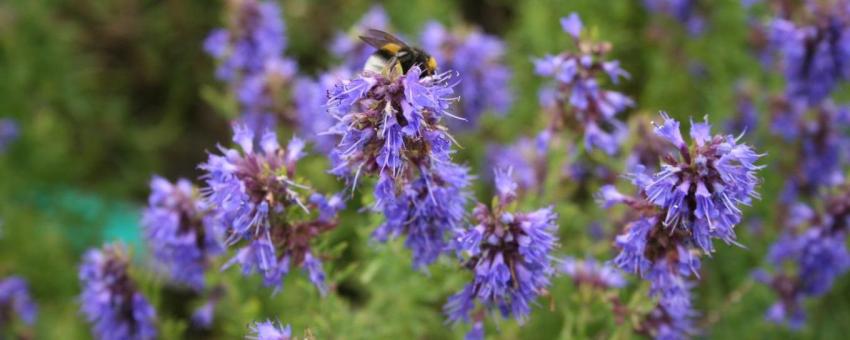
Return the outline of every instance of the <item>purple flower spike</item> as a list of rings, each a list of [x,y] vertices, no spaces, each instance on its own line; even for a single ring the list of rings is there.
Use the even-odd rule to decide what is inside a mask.
[[[729,243],[735,243],[735,227],[741,220],[740,205],[748,205],[752,197],[758,197],[755,187],[758,182],[755,172],[763,167],[754,164],[761,156],[746,145],[738,144],[738,139],[730,135],[711,135],[709,123],[692,123],[690,133],[693,143],[688,146],[679,130],[679,122],[662,113],[664,124],[656,126],[655,133],[677,149],[679,155],[668,154],[661,157],[663,162],[658,172],[650,176],[641,164],[632,164],[633,173],[628,176],[637,188],[637,196],[627,196],[606,185],[598,195],[600,203],[607,207],[620,202],[630,208],[629,222],[614,243],[621,251],[612,262],[625,271],[636,274],[650,282],[650,295],[659,299],[656,309],[646,316],[636,330],[656,338],[675,339],[690,336],[695,330],[691,322],[696,313],[692,308],[690,289],[693,285],[691,276],[698,276],[700,262],[698,257],[700,253],[711,254],[714,250],[712,240],[717,238]]]
[[[9,313],[14,312],[21,321],[28,325],[32,325],[35,323],[37,314],[37,307],[30,295],[27,282],[23,278],[16,276],[11,276],[0,281],[0,309],[5,313]],[[11,320],[12,314],[3,314],[3,318],[0,318],[0,329],[4,330],[8,328],[8,324]]]
[[[234,129],[234,141],[242,150],[219,147],[222,155],[211,154],[208,161],[200,166],[206,173],[203,177],[207,185],[204,189],[204,193],[218,221],[222,223],[226,244],[230,247],[239,247],[235,257],[225,264],[225,268],[239,263],[246,275],[256,270],[263,275],[265,284],[269,286],[281,286],[285,275],[289,273],[292,266],[303,267],[310,279],[324,295],[326,289],[320,260],[314,254],[310,245],[312,239],[335,227],[337,223],[336,214],[344,205],[340,197],[326,197],[312,191],[309,187],[296,181],[296,163],[303,155],[304,142],[294,137],[284,149],[279,145],[275,133],[268,131],[258,138],[247,128],[237,125]],[[304,219],[295,220],[290,217],[307,215]]]
[[[204,44],[204,50],[218,62],[216,77],[227,83],[238,102],[241,114],[240,123],[258,133],[267,129],[273,129],[279,120],[294,125],[308,129],[313,124],[312,119],[303,119],[319,116],[323,110],[312,112],[300,112],[299,110],[315,110],[304,103],[312,98],[303,88],[295,90],[297,67],[295,61],[284,56],[286,45],[286,31],[280,7],[274,2],[261,0],[232,1],[228,10],[230,27],[215,29],[208,37]],[[308,97],[289,98],[288,96],[306,96]]]
[[[761,271],[757,272],[756,278],[773,289],[777,296],[777,302],[767,311],[766,318],[770,321],[787,325],[794,329],[799,329],[804,325],[805,319],[804,301],[808,299],[824,295],[831,289],[836,279],[850,270],[850,256],[846,244],[847,235],[850,230],[850,185],[844,185],[835,193],[818,201],[823,203],[823,209],[816,212],[803,208],[793,216],[798,224],[793,226],[772,245],[767,256],[767,261],[776,270],[772,273]],[[796,267],[795,271],[787,270]]]
[[[477,300],[482,308],[500,311],[503,317],[512,316],[522,322],[527,318],[535,298],[548,287],[553,273],[551,253],[556,245],[557,216],[550,207],[531,212],[514,212],[508,210],[510,201],[502,198],[517,184],[509,184],[510,171],[496,171],[496,182],[500,197],[491,208],[479,202],[472,214],[474,225],[456,229],[450,248],[457,254],[460,261],[474,273],[473,281],[449,299],[443,308],[450,321],[469,321]],[[477,324],[472,334],[476,332]]]
[[[581,20],[575,12],[561,21],[564,30],[576,40],[576,51],[568,50],[554,56],[546,56],[534,61],[535,73],[544,77],[553,78],[555,84],[542,88],[540,94],[540,104],[553,117],[547,130],[558,131],[568,128],[583,136],[585,150],[599,149],[610,155],[617,153],[627,133],[627,127],[615,117],[635,104],[632,100],[619,92],[602,89],[600,82],[607,78],[615,84],[622,78],[628,78],[629,74],[621,68],[619,62],[604,59],[611,49],[611,45],[607,43],[599,43],[582,40],[580,35],[582,28]]]
[[[806,6],[811,12],[812,23],[799,24],[783,19],[776,19],[770,25],[770,49],[780,55],[782,71],[787,79],[787,95],[794,101],[801,101],[811,106],[816,105],[828,97],[840,83],[846,81],[850,75],[850,64],[846,63],[850,55],[850,22],[847,16],[847,5],[842,2],[822,2]]]
[[[850,107],[838,106],[827,100],[812,108],[812,115],[808,115],[807,108],[790,103],[787,98],[779,98],[777,102],[772,129],[786,140],[795,151],[797,156],[793,165],[792,175],[787,179],[783,202],[790,205],[797,199],[797,195],[815,195],[822,189],[839,186],[845,181],[845,168],[850,162],[850,136],[846,132],[850,125]]]
[[[157,262],[167,270],[173,281],[186,285],[200,292],[204,286],[204,273],[208,268],[212,257],[222,252],[222,247],[218,238],[215,220],[211,210],[201,198],[199,191],[187,179],[181,179],[173,184],[158,176],[152,179],[149,206],[143,213],[142,224],[147,242]]]
[[[97,339],[153,339],[157,337],[155,311],[148,301],[138,290],[134,281],[130,278],[128,273],[129,261],[126,251],[122,245],[105,245],[102,249],[90,249],[84,256],[79,272],[79,278],[83,287],[83,291],[79,298],[81,310],[92,325],[92,331]]]
[[[735,238],[734,227],[741,219],[740,205],[749,205],[752,198],[759,196],[755,189],[758,181],[754,173],[763,167],[754,164],[762,155],[755,153],[750,146],[737,143],[738,139],[730,135],[720,135],[710,136],[710,126],[706,123],[692,124],[691,133],[695,142],[693,147],[689,148],[685,143],[679,130],[679,123],[663,113],[664,124],[656,128],[656,133],[666,139],[679,149],[680,158],[667,156],[661,170],[654,176],[653,181],[640,188],[647,193],[648,200],[667,212],[663,222],[664,226],[671,229],[683,228],[693,235],[695,243],[707,253],[714,252],[711,238],[719,238],[728,243],[734,243]]]
[[[470,180],[467,169],[451,162],[453,139],[440,124],[443,116],[454,117],[450,111],[453,95],[450,73],[445,73],[423,77],[419,68],[414,67],[403,75],[390,70],[381,74],[366,72],[354,79],[340,82],[329,94],[328,111],[339,120],[330,132],[340,136],[340,142],[331,153],[332,173],[347,180],[354,189],[360,176],[369,175],[377,178],[374,194],[376,201],[374,209],[383,212],[386,220],[372,235],[381,242],[402,235],[407,237],[406,246],[412,250],[414,267],[421,268],[434,261],[446,248],[446,234],[460,223],[463,216],[467,197],[465,190]]]

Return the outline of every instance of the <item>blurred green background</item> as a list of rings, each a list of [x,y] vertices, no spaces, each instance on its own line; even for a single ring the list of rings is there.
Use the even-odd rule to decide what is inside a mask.
[[[202,97],[205,89],[222,87],[213,77],[214,62],[200,48],[208,31],[222,25],[224,3],[218,1],[64,0],[6,0],[0,3],[0,116],[14,118],[21,126],[21,135],[0,158],[0,277],[16,274],[27,278],[41,312],[32,333],[36,339],[90,339],[89,328],[77,310],[77,266],[83,250],[117,238],[131,245],[138,264],[134,276],[158,309],[161,338],[238,338],[247,332],[248,321],[271,318],[292,324],[296,335],[308,330],[319,339],[361,339],[394,338],[439,339],[460,337],[469,327],[445,325],[440,307],[469,277],[448,260],[439,261],[425,274],[414,271],[400,240],[377,246],[367,238],[381,217],[358,214],[359,202],[351,203],[340,227],[323,239],[321,247],[336,255],[325,267],[337,291],[322,300],[301,274],[289,275],[284,291],[275,295],[255,277],[242,278],[238,270],[211,273],[209,281],[227,287],[213,330],[202,334],[189,329],[184,318],[202,300],[164,285],[164,279],[146,270],[145,249],[139,237],[138,220],[147,195],[150,176],[198,178],[197,164],[206,159],[206,151],[230,140],[229,122]],[[640,0],[604,1],[503,0],[465,1],[394,0],[381,2],[398,32],[415,37],[426,21],[434,19],[451,26],[469,23],[506,39],[516,101],[506,118],[486,117],[480,131],[459,136],[464,147],[457,159],[481,173],[485,146],[480,137],[506,143],[522,135],[533,135],[544,123],[537,115],[537,89],[544,80],[532,74],[531,58],[560,51],[570,45],[557,19],[577,10],[595,38],[614,43],[613,55],[633,77],[617,86],[638,103],[628,117],[653,117],[661,109],[679,118],[708,116],[718,128],[735,110],[735,84],[742,79],[768,89],[780,89],[783,81],[765,72],[751,52],[747,15],[738,0],[706,1],[707,30],[694,38],[675,20],[647,13]],[[770,168],[789,156],[780,145],[764,142],[767,132],[762,127],[745,137],[768,153],[762,193],[765,199],[744,212],[749,221],[758,221],[762,228],[739,227],[741,248],[722,245],[714,257],[705,259],[696,299],[702,336],[713,338],[845,338],[850,329],[850,280],[840,279],[828,295],[807,304],[810,320],[801,332],[793,333],[764,321],[762,315],[774,297],[766,287],[752,283],[750,272],[760,265],[768,245],[776,238],[775,204],[784,176]],[[528,323],[520,328],[515,321],[488,322],[489,337],[512,339],[632,338],[628,321],[617,324],[602,294],[578,290],[568,278],[560,277],[551,286],[551,297],[541,297]],[[287,54],[296,59],[303,73],[317,75],[337,62],[325,49],[335,32],[347,29],[374,3],[360,0],[283,1],[289,42]],[[609,236],[618,228],[586,197],[575,197],[568,186],[547,189],[552,194],[524,201],[526,209],[554,202],[561,214],[559,255],[613,257],[610,241],[592,242],[587,227],[600,220]],[[340,188],[335,179],[322,173],[325,163],[315,156],[298,169],[321,188],[329,190]],[[614,294],[635,306],[651,306],[644,283],[633,279],[628,288]],[[476,181],[475,192],[481,200],[488,196],[488,184]]]

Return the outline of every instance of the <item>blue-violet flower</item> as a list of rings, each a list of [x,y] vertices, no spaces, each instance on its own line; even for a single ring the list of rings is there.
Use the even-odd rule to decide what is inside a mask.
[[[81,309],[92,326],[92,330],[96,338],[108,340],[143,339],[154,339],[157,335],[155,310],[145,297],[139,292],[135,283],[129,275],[129,259],[125,248],[119,244],[105,245],[102,249],[92,249],[86,252],[79,270],[79,278],[83,287],[82,293],[80,297]]]

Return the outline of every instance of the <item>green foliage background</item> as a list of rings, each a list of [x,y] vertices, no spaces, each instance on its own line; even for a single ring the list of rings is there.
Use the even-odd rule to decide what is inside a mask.
[[[0,158],[0,277],[16,274],[27,278],[40,308],[38,323],[28,331],[38,339],[89,339],[88,326],[78,312],[76,268],[83,250],[117,238],[131,244],[137,265],[133,275],[158,309],[161,338],[237,338],[246,333],[249,321],[270,318],[293,324],[296,335],[306,330],[321,339],[417,338],[426,339],[460,338],[468,326],[446,326],[440,307],[470,277],[449,260],[441,260],[425,274],[414,271],[400,239],[382,246],[369,241],[369,232],[380,223],[380,217],[356,213],[370,198],[356,195],[337,228],[319,246],[333,256],[325,268],[336,290],[323,300],[301,274],[290,275],[282,292],[275,295],[255,277],[242,278],[238,270],[212,271],[208,280],[228,290],[217,312],[215,329],[203,334],[189,328],[184,318],[202,299],[165,284],[164,280],[146,268],[145,249],[139,238],[138,219],[148,191],[147,182],[154,173],[170,178],[199,178],[196,166],[216,144],[229,142],[228,111],[212,104],[208,94],[223,88],[213,77],[213,62],[200,50],[203,39],[213,27],[221,26],[223,3],[218,1],[68,0],[6,0],[0,4],[0,116],[16,118],[23,134]],[[434,18],[450,25],[472,22],[507,40],[509,62],[514,71],[515,106],[505,118],[487,117],[480,131],[458,136],[464,147],[457,158],[481,174],[486,140],[506,142],[541,129],[536,94],[542,80],[531,73],[531,57],[562,51],[569,43],[557,19],[577,10],[594,37],[614,43],[614,55],[633,76],[618,87],[639,103],[629,118],[652,117],[661,109],[679,118],[708,116],[717,127],[734,112],[734,85],[742,78],[768,89],[780,89],[783,81],[764,72],[749,48],[747,18],[738,0],[707,1],[708,31],[696,38],[689,37],[678,22],[648,14],[638,0],[597,1],[511,0],[462,1],[394,0],[382,2],[398,31],[414,37],[425,22]],[[722,245],[714,258],[706,259],[696,294],[703,336],[714,338],[840,338],[850,331],[850,280],[840,279],[828,295],[807,305],[811,321],[799,334],[762,321],[764,312],[774,297],[765,287],[753,283],[750,276],[777,235],[775,203],[784,178],[774,167],[792,154],[781,145],[769,142],[763,128],[745,137],[767,152],[763,199],[745,212],[748,220],[761,223],[761,233],[742,225],[738,231],[743,248]],[[514,339],[633,338],[629,320],[617,323],[602,293],[580,290],[564,277],[557,279],[523,328],[513,321],[488,322],[488,334],[494,338]],[[324,48],[336,31],[349,28],[372,4],[364,0],[292,1],[283,2],[289,40],[287,54],[297,59],[303,72],[317,74],[336,63]],[[612,258],[611,242],[591,242],[589,224],[600,220],[610,238],[620,226],[601,212],[587,195],[577,195],[575,185],[550,179],[545,195],[526,199],[524,209],[556,203],[560,218],[561,255]],[[326,164],[317,156],[304,161],[300,173],[325,191],[339,190],[339,182],[322,171]],[[637,309],[651,307],[646,285],[634,279],[627,289],[614,293]],[[489,196],[488,184],[477,180],[474,189],[479,200]],[[551,161],[555,174],[559,163],[559,155]]]

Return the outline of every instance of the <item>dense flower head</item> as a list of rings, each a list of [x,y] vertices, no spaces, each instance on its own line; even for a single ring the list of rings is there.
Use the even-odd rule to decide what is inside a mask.
[[[762,270],[756,272],[756,278],[771,287],[779,299],[767,312],[767,319],[777,323],[785,323],[794,328],[801,328],[805,322],[804,299],[821,296],[830,290],[836,278],[850,270],[850,253],[847,248],[846,241],[847,235],[850,230],[850,186],[845,186],[838,192],[823,200],[824,206],[823,210],[816,213],[810,211],[802,214],[802,218],[796,220],[801,224],[783,234],[771,247],[767,256],[767,261],[776,271],[772,274]]]
[[[286,46],[285,29],[280,7],[275,2],[259,0],[230,1],[228,27],[214,30],[208,37],[204,45],[205,51],[219,62],[216,74],[219,79],[229,83],[239,104],[243,123],[249,126],[252,130],[259,131],[275,126],[277,120],[282,119],[289,123],[298,122],[298,114],[289,96],[282,95],[291,91],[297,70],[297,64],[292,60],[284,57],[283,53]]]
[[[637,330],[658,339],[677,339],[685,337],[693,332],[692,320],[696,313],[692,308],[690,289],[693,285],[689,278],[693,274],[697,273],[700,265],[699,260],[688,247],[687,235],[680,229],[669,233],[665,230],[657,217],[644,215],[627,225],[623,234],[616,237],[615,245],[622,250],[613,261],[616,266],[628,272],[637,274],[650,282],[650,295],[658,298],[658,306],[646,316]],[[607,195],[610,200],[628,204],[638,210],[650,210],[649,203],[617,193],[609,187]]]
[[[704,31],[706,23],[704,18],[698,11],[698,0],[645,0],[644,3],[647,9],[652,12],[659,13],[670,16],[687,27],[688,32],[692,35],[699,35]]]
[[[693,333],[692,318],[697,314],[692,308],[690,289],[694,285],[690,280],[690,276],[697,273],[700,266],[699,260],[689,248],[687,235],[680,229],[668,233],[656,217],[641,217],[627,225],[625,232],[616,238],[615,245],[622,250],[612,262],[627,272],[637,274],[650,282],[650,295],[658,298],[658,305],[652,312],[646,315],[638,330],[659,339],[677,339]],[[622,195],[619,200],[638,209],[649,209],[648,203],[620,194],[616,195]]]
[[[338,32],[332,41],[329,49],[332,53],[343,61],[343,67],[352,72],[362,70],[369,56],[375,52],[375,48],[362,41],[359,37],[362,33],[369,29],[387,30],[390,26],[389,22],[389,18],[385,10],[379,5],[373,5],[348,31],[342,32]]]
[[[663,268],[658,265],[659,261],[667,261],[667,268],[670,272],[677,273],[686,277],[691,273],[696,273],[700,265],[698,258],[688,249],[689,242],[687,233],[681,230],[667,231],[655,216],[643,216],[629,223],[622,234],[616,237],[615,244],[621,251],[613,261],[618,267],[628,272],[638,274],[650,280],[657,278],[663,278],[659,274],[659,269]],[[645,204],[642,209],[646,209],[645,202],[631,202],[627,203],[640,209],[639,204]],[[623,200],[633,200],[631,197]]]
[[[174,184],[156,175],[150,182],[151,192],[149,199],[149,206],[145,209],[142,220],[142,225],[146,239],[155,259],[168,270],[171,279],[178,283],[187,285],[198,291],[204,288],[204,273],[209,267],[211,258],[221,252],[222,248],[218,238],[215,220],[207,203],[203,200],[197,188],[188,180],[180,179]]]
[[[622,288],[626,283],[625,277],[620,270],[605,263],[600,263],[594,259],[590,258],[583,260],[576,259],[571,257],[565,257],[558,262],[558,270],[565,275],[571,277],[574,282],[578,285],[586,285],[592,287],[603,289],[612,288]]]
[[[693,332],[691,320],[695,313],[692,308],[690,291],[692,274],[698,276],[700,264],[698,256],[700,251],[710,255],[714,250],[711,239],[718,238],[729,243],[735,243],[734,227],[741,221],[740,205],[749,203],[752,197],[757,197],[755,190],[758,180],[755,174],[761,167],[754,164],[761,156],[746,145],[738,144],[738,139],[730,135],[711,135],[709,123],[691,123],[690,136],[694,143],[688,145],[682,135],[677,121],[662,113],[664,123],[655,125],[655,133],[678,151],[678,156],[669,153],[661,156],[662,166],[654,175],[638,164],[633,166],[628,176],[637,190],[638,196],[623,195],[612,185],[603,186],[597,196],[598,202],[606,208],[616,204],[624,204],[630,207],[628,221],[622,233],[616,237],[615,244],[620,251],[613,261],[619,268],[642,277],[650,282],[650,295],[658,298],[658,308],[648,316],[642,330],[657,338],[681,338]]]
[[[464,266],[473,272],[474,279],[458,293],[450,297],[444,309],[451,321],[469,321],[477,300],[484,309],[500,311],[503,317],[511,316],[523,322],[530,312],[530,305],[537,296],[544,293],[555,270],[552,265],[551,251],[556,247],[557,214],[549,207],[530,212],[513,211],[511,204],[516,198],[516,184],[511,177],[510,170],[497,170],[495,178],[497,196],[492,207],[479,203],[472,213],[473,224],[465,228],[457,228],[450,246]]]
[[[503,114],[508,110],[512,100],[509,84],[512,74],[504,62],[505,47],[503,42],[497,37],[485,34],[476,29],[466,33],[457,30],[449,31],[441,24],[434,21],[426,25],[421,36],[422,48],[433,56],[439,62],[441,69],[457,71],[461,76],[458,86],[458,93],[460,97],[457,115],[465,119],[464,121],[457,121],[454,125],[460,128],[473,128],[483,113],[488,111],[499,114]]]
[[[204,43],[204,48],[206,52],[220,61],[217,71],[217,76],[223,80],[230,81],[251,74],[261,73],[266,66],[267,61],[279,58],[282,54],[286,46],[285,24],[282,19],[281,10],[277,4],[271,1],[251,0],[229,1],[229,27],[216,29],[211,32]]]
[[[611,45],[607,43],[595,43],[582,40],[582,24],[577,14],[573,13],[568,17],[562,19],[562,27],[572,37],[576,47],[574,51],[565,51],[557,55],[548,55],[535,61],[535,73],[540,76],[553,78],[555,82],[554,86],[547,87],[541,90],[540,98],[541,104],[551,115],[550,130],[559,131],[564,128],[574,129],[583,135],[585,147],[588,151],[597,148],[609,154],[616,154],[627,132],[625,124],[618,120],[616,116],[635,104],[632,100],[623,94],[616,91],[601,89],[600,80],[607,77],[614,85],[622,78],[628,78],[629,74],[621,68],[618,61],[606,61],[605,56],[611,51]]]
[[[685,229],[693,243],[709,254],[714,251],[711,240],[716,237],[728,243],[734,243],[735,237],[734,227],[741,221],[740,205],[748,205],[753,197],[759,197],[755,189],[758,182],[755,172],[763,167],[754,164],[762,155],[756,153],[750,146],[738,143],[739,139],[731,135],[711,135],[709,123],[691,123],[690,135],[694,144],[688,147],[679,130],[679,122],[662,113],[664,122],[656,126],[655,132],[678,149],[679,157],[668,155],[664,157],[661,169],[651,180],[639,184],[639,189],[646,194],[647,200],[665,211],[663,226],[669,230]]]
[[[788,202],[793,202],[799,194],[812,194],[826,187],[834,187],[844,182],[844,168],[850,161],[850,135],[846,132],[850,131],[850,107],[836,105],[829,100],[825,100],[809,110],[805,106],[795,105],[786,99],[775,98],[773,104],[774,114],[772,127],[774,132],[783,137],[793,147],[797,157],[791,167],[783,199]]]
[[[10,276],[0,281],[0,330],[5,330],[14,317],[18,318],[26,324],[31,325],[35,322],[37,314],[37,307],[30,295],[27,282],[23,278],[16,276]]]
[[[429,171],[412,180],[394,192],[391,185],[392,177],[382,176],[376,187],[377,207],[384,215],[387,220],[373,232],[373,237],[381,242],[403,234],[407,236],[405,244],[413,252],[413,264],[415,268],[422,268],[436,260],[444,251],[447,245],[445,235],[463,219],[468,195],[464,190],[469,184],[471,178],[466,168],[449,162],[442,162],[434,165]]]
[[[679,245],[674,252],[668,253],[665,257],[655,260],[648,272],[642,274],[650,283],[650,295],[658,298],[657,305],[649,314],[645,315],[637,330],[652,336],[656,339],[679,339],[686,338],[697,330],[693,324],[693,320],[698,314],[692,307],[691,289],[694,285],[689,278],[690,274],[699,266],[698,260],[683,246]]]
[[[268,320],[261,322],[256,322],[251,325],[251,334],[245,338],[249,339],[262,340],[291,340],[291,329],[290,325],[282,326],[279,321],[275,322]]]
[[[206,173],[204,178],[208,186],[203,189],[207,200],[223,227],[227,245],[234,246],[241,244],[236,256],[227,263],[225,267],[238,263],[242,266],[244,274],[248,274],[256,270],[262,274],[268,286],[281,285],[283,277],[289,272],[291,266],[300,266],[307,272],[311,280],[321,291],[325,292],[324,277],[320,261],[312,251],[310,244],[313,238],[336,226],[336,212],[345,206],[337,199],[314,195],[308,199],[303,196],[311,190],[296,179],[296,163],[303,155],[304,142],[294,137],[285,148],[280,147],[275,132],[267,131],[258,139],[252,131],[243,126],[235,125],[233,140],[242,150],[219,147],[222,155],[210,154],[208,161],[200,166]],[[300,220],[291,217],[303,216]]]
[[[155,310],[145,297],[139,292],[135,283],[129,275],[129,259],[125,248],[119,244],[105,245],[102,249],[91,249],[85,253],[79,271],[79,277],[83,290],[80,298],[81,310],[92,325],[92,331],[97,339],[154,339],[157,335],[155,324],[156,320]]]
[[[340,136],[340,142],[331,153],[332,173],[348,180],[353,188],[361,175],[373,175],[378,178],[375,188],[375,209],[384,212],[386,222],[376,230],[374,236],[380,241],[403,234],[407,236],[406,245],[413,251],[414,265],[418,267],[432,262],[445,246],[443,236],[461,221],[467,197],[465,189],[470,179],[466,168],[451,162],[453,140],[441,123],[443,115],[453,116],[449,111],[453,97],[452,84],[447,83],[452,75],[445,73],[423,77],[420,68],[414,67],[404,74],[392,69],[380,74],[365,72],[353,79],[340,82],[329,94],[328,110],[338,121],[330,132]]]
[[[339,175],[366,173],[390,173],[394,178],[422,167],[429,167],[432,162],[449,160],[452,140],[441,123],[442,115],[454,116],[449,111],[453,98],[453,84],[448,84],[452,74],[446,73],[421,78],[421,71],[417,66],[402,75],[392,71],[385,75],[366,72],[354,79],[341,81],[329,94],[328,111],[339,120],[330,132],[341,135],[341,140],[332,154],[335,167],[332,172]]]
[[[786,92],[791,99],[805,102],[810,105],[815,105],[830,95],[838,84],[847,80],[850,75],[850,64],[846,63],[850,55],[850,8],[843,1],[836,1],[834,6],[810,3],[811,23],[797,23],[781,18],[774,19],[770,25],[769,31],[771,45],[770,49],[781,56],[781,68],[787,82]]]

